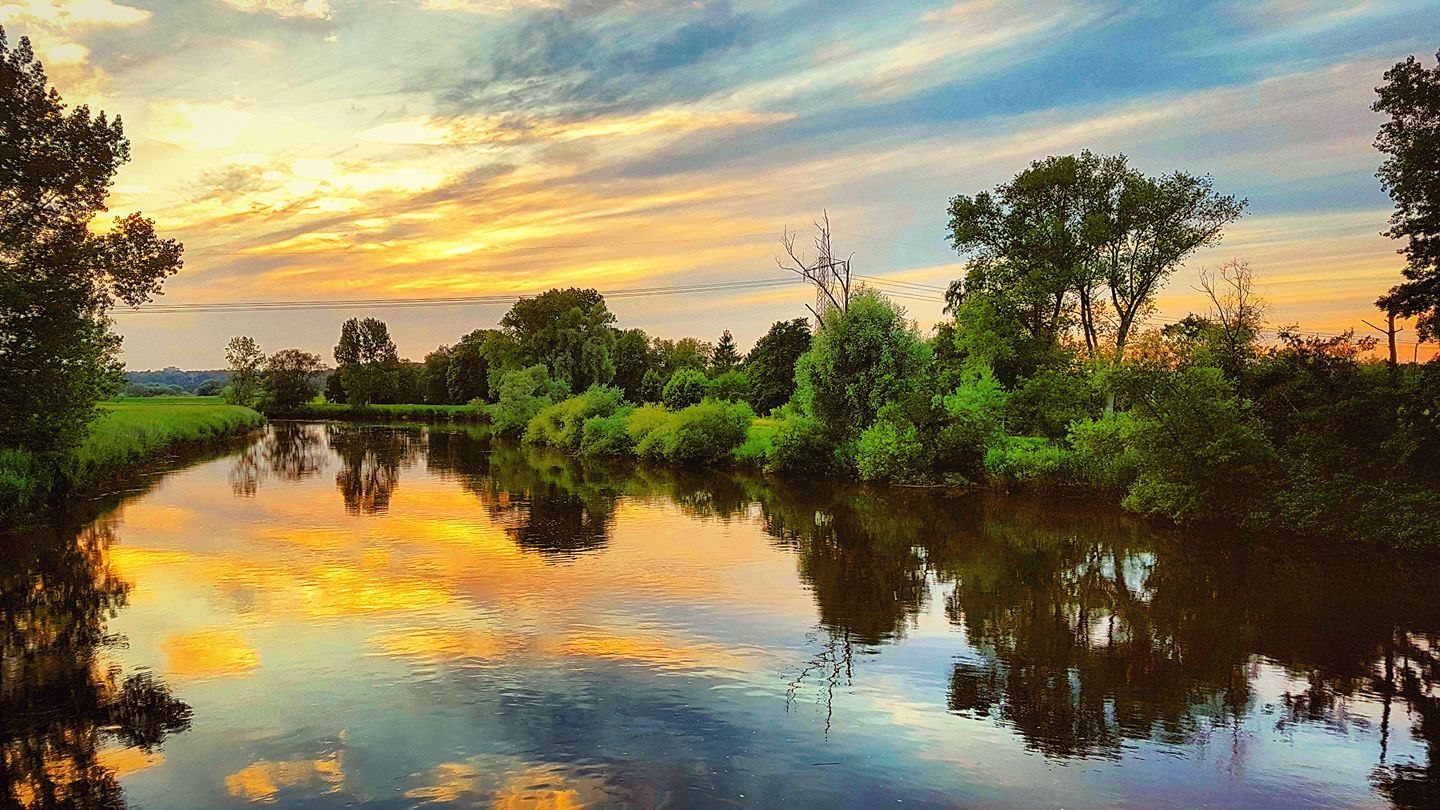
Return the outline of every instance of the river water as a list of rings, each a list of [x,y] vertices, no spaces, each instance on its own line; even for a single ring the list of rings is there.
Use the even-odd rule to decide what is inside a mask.
[[[74,516],[1,538],[0,739],[6,804],[112,804],[188,808],[264,803],[285,806],[709,807],[760,806],[1423,806],[1440,800],[1440,608],[1432,586],[1435,563],[1298,548],[1264,551],[1264,540],[1162,530],[1117,514],[1065,503],[809,483],[586,462],[443,429],[278,423],[247,447],[146,478],[132,489],[76,507]]]

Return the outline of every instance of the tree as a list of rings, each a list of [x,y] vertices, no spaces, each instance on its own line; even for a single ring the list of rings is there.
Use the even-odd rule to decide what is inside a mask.
[[[594,384],[609,384],[615,376],[615,368],[612,355],[615,316],[609,311],[601,294],[593,289],[551,289],[534,298],[521,298],[501,320],[501,326],[516,344],[521,365],[544,363],[556,379],[566,382],[572,390],[583,390]]]
[[[835,443],[847,443],[872,423],[881,407],[907,394],[930,360],[930,350],[902,309],[875,291],[863,290],[850,297],[848,310],[830,309],[810,348],[797,362],[797,398],[805,412],[818,420]]]
[[[1114,360],[1123,358],[1128,337],[1137,320],[1148,311],[1158,290],[1184,259],[1199,249],[1218,242],[1225,226],[1239,218],[1248,202],[1214,192],[1212,178],[1176,172],[1153,179],[1132,171],[1125,174],[1116,203],[1104,211],[1104,221],[1097,226],[1099,275],[1108,290],[1116,324]]]
[[[711,373],[716,376],[733,370],[739,365],[741,358],[730,330],[725,329],[711,356]]]
[[[615,368],[614,385],[623,391],[626,400],[637,403],[646,401],[645,379],[648,372],[658,364],[658,358],[651,348],[649,336],[642,330],[637,328],[617,332],[613,344],[613,360]]]
[[[514,437],[520,435],[535,416],[546,407],[564,398],[568,392],[566,382],[552,379],[544,365],[537,364],[526,368],[509,371],[503,374],[497,387],[497,401],[488,408],[492,426],[497,435]]]
[[[1215,326],[1213,351],[1217,365],[1230,380],[1242,383],[1245,367],[1254,358],[1266,304],[1253,293],[1253,275],[1248,263],[1238,260],[1232,260],[1223,264],[1216,270],[1202,269],[1200,273],[1200,286],[1210,299],[1212,306],[1210,317]]]
[[[267,362],[263,378],[263,400],[266,410],[277,413],[291,413],[314,398],[318,392],[314,377],[325,368],[319,355],[296,349],[285,349],[272,354]]]
[[[131,157],[121,122],[82,106],[67,111],[58,93],[51,89],[26,37],[12,49],[0,27],[0,380],[0,445],[51,454],[72,447],[83,438],[98,399],[120,389],[119,337],[111,331],[107,312],[119,303],[135,308],[159,294],[164,279],[181,268],[181,244],[156,236],[152,221],[135,214],[117,219],[106,233],[91,231],[92,219],[104,209],[115,171]]]
[[[1407,241],[1401,251],[1408,261],[1402,272],[1404,280],[1377,301],[1377,306],[1388,313],[1417,318],[1417,330],[1420,340],[1440,340],[1440,64],[1428,70],[1412,55],[1386,72],[1372,109],[1391,116],[1381,127],[1374,146],[1388,156],[1376,174],[1395,204],[1386,236]]]
[[[450,347],[442,345],[425,356],[421,382],[425,402],[431,404],[443,404],[451,402],[448,387],[449,372],[452,360]]]
[[[965,279],[953,285],[947,297],[950,312],[956,312],[967,294],[986,294],[1016,325],[1023,341],[1053,342],[1078,322],[1088,349],[1095,352],[1099,342],[1096,237],[1128,171],[1124,156],[1098,156],[1086,150],[1078,156],[1052,156],[1035,162],[1007,183],[972,197],[958,195],[949,202],[951,243],[958,252],[969,257]]]
[[[477,330],[468,334],[451,350],[446,382],[448,401],[457,405],[477,400],[483,401],[489,398],[490,386],[489,380],[491,364],[485,353],[485,343],[494,332],[491,330]]]
[[[757,342],[745,359],[745,368],[751,387],[750,404],[758,413],[765,414],[789,401],[795,390],[795,367],[799,357],[810,348],[812,336],[809,323],[804,317],[787,321],[777,321]]]
[[[674,411],[699,403],[706,396],[708,379],[704,372],[691,368],[681,368],[674,373],[664,387],[662,394],[662,401],[667,408]]]
[[[265,362],[266,358],[259,344],[253,338],[246,336],[235,336],[227,343],[225,354],[230,372],[230,381],[225,393],[227,401],[232,404],[252,405],[259,391],[261,379],[261,369]]]
[[[339,341],[333,350],[338,372],[348,403],[363,406],[393,398],[395,365],[399,362],[398,352],[384,322],[373,318],[358,319],[352,318],[343,323]]]
[[[1114,323],[1114,358],[1121,358],[1133,327],[1151,307],[1157,291],[1187,256],[1219,240],[1224,227],[1240,216],[1247,202],[1215,193],[1212,178],[1175,172],[1152,179],[1129,167],[1125,156],[1101,157],[1087,151],[1078,156],[1052,157],[1037,162],[992,193],[955,197],[950,204],[952,241],[958,251],[970,257],[966,278],[947,293],[947,308],[955,313],[973,292],[988,296],[991,310],[1017,326],[1019,343],[1053,344],[1078,324],[1090,354],[1099,353],[1105,297]]]

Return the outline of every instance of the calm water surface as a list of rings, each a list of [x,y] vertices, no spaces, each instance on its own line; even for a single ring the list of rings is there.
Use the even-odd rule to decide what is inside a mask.
[[[591,464],[448,431],[281,423],[250,447],[150,479],[139,489],[99,501],[72,521],[1,538],[0,739],[6,804],[117,804],[186,808],[264,803],[288,806],[887,806],[1422,806],[1440,800],[1440,610],[1431,587],[1434,562],[1248,551],[1219,537],[1171,535],[1123,518],[1068,506],[888,490],[786,486],[753,478]]]

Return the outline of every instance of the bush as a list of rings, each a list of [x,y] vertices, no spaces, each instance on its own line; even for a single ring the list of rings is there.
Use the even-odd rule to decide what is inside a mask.
[[[660,405],[646,405],[633,409],[626,422],[626,431],[637,455],[659,457],[661,453],[657,435],[669,422],[671,414]]]
[[[621,402],[623,393],[616,387],[594,385],[581,394],[542,408],[527,424],[524,436],[525,442],[548,445],[572,452],[580,450],[584,422],[593,417],[611,416]]]
[[[621,408],[607,416],[592,416],[584,421],[581,433],[580,454],[586,456],[620,456],[632,454],[634,443],[628,430],[628,424],[632,409]]]
[[[788,414],[781,420],[771,441],[772,446],[765,466],[765,472],[787,474],[816,474],[824,472],[834,467],[835,448],[827,438],[823,426],[815,419],[797,414]]]
[[[855,446],[855,465],[862,479],[872,481],[911,482],[927,478],[930,466],[927,450],[915,425],[882,411],[880,419],[862,433]]]
[[[1127,509],[1143,514],[1162,516],[1180,523],[1208,520],[1238,520],[1248,513],[1253,500],[1263,495],[1275,457],[1249,402],[1236,397],[1233,384],[1214,367],[1184,367],[1177,369],[1122,368],[1112,376],[1118,391],[1137,404],[1140,421],[1134,438],[1140,472],[1123,502]]]
[[[780,429],[781,424],[777,419],[761,418],[753,421],[747,431],[745,440],[734,452],[734,458],[738,463],[757,468],[764,468],[773,454],[775,438]]]
[[[664,387],[662,394],[663,404],[673,412],[698,403],[707,395],[709,380],[703,372],[693,368],[681,368],[674,373]]]
[[[1092,486],[1102,489],[1123,492],[1133,484],[1139,473],[1140,461],[1135,443],[1140,421],[1129,411],[1119,411],[1094,419],[1079,420],[1070,424],[1068,439],[1073,449],[1072,470],[1078,479]]]
[[[498,397],[496,402],[487,408],[494,430],[498,435],[512,437],[520,435],[535,416],[542,410],[564,396],[568,389],[564,382],[552,380],[545,365],[537,364],[526,368],[509,371],[501,376],[498,386]]]
[[[1023,381],[1007,398],[1006,407],[1007,427],[1014,434],[1041,436],[1053,439],[1065,438],[1070,423],[1093,416],[1101,410],[1103,401],[1091,378],[1072,371],[1056,370],[1045,370]]]
[[[750,383],[746,373],[738,370],[731,370],[716,376],[708,381],[707,388],[707,395],[714,399],[728,401],[750,401]]]
[[[673,414],[666,426],[661,429],[664,457],[672,461],[688,464],[716,464],[731,460],[733,451],[744,442],[754,417],[752,409],[745,403],[729,403],[708,399]]]
[[[991,482],[1009,488],[1018,487],[1048,489],[1064,486],[1073,480],[1074,452],[1045,438],[1010,436],[987,449],[984,461],[986,475]]]
[[[25,450],[0,448],[0,514],[22,511],[37,503],[51,489],[53,477],[45,466],[39,463],[33,455]]]

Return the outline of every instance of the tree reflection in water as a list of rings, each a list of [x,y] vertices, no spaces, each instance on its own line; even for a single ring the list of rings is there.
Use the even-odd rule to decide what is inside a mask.
[[[422,449],[424,433],[414,429],[374,428],[362,425],[332,423],[325,426],[328,444],[340,459],[340,469],[336,477],[336,486],[342,495],[346,510],[353,514],[376,514],[388,511],[390,499],[400,480],[400,470],[415,463]]]
[[[237,496],[253,497],[265,476],[273,475],[281,481],[296,482],[318,475],[328,466],[330,455],[328,451],[324,427],[319,425],[277,422],[272,424],[262,437],[235,457],[229,475],[232,490]]]
[[[1385,702],[1374,784],[1398,806],[1435,804],[1440,741],[1440,658],[1437,638],[1405,629],[1440,626],[1440,609],[1431,598],[1424,567],[1352,555],[1268,551],[1251,539],[1171,535],[1121,515],[1085,514],[1061,507],[863,489],[800,491],[773,487],[756,488],[767,528],[778,544],[794,549],[800,575],[813,591],[819,619],[814,657],[790,680],[790,696],[811,682],[832,719],[835,687],[865,676],[854,656],[903,637],[936,589],[944,595],[945,614],[969,642],[950,672],[949,711],[1010,727],[1033,749],[1055,759],[1118,758],[1127,739],[1190,745],[1223,733],[1237,767],[1244,757],[1239,722],[1258,713],[1273,717],[1278,731],[1318,722],[1339,730],[1372,722],[1354,708],[1357,697]],[[1425,763],[1386,763],[1393,701],[1401,702],[1428,754]],[[1262,706],[1252,685],[1261,665],[1273,663],[1307,685]],[[1375,593],[1391,594],[1383,604],[1375,604]]]
[[[93,524],[77,532],[69,522],[58,521],[64,528],[36,528],[23,534],[0,535],[0,723],[0,786],[5,807],[120,807],[124,805],[116,775],[100,758],[100,750],[111,742],[149,752],[169,735],[189,728],[192,709],[172,695],[166,685],[146,670],[123,676],[121,669],[102,665],[101,650],[116,639],[106,635],[104,620],[125,605],[129,588],[107,565],[106,552],[114,538],[107,524]]]

